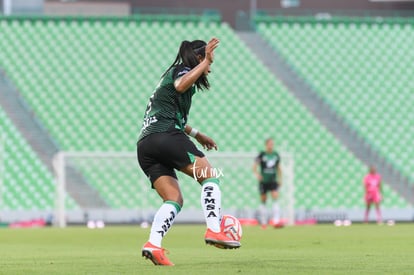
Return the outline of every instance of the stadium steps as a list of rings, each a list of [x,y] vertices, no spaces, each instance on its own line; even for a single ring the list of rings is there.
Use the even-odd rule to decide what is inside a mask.
[[[33,115],[28,106],[18,92],[9,82],[5,73],[0,68],[0,105],[13,122],[16,127],[30,145],[39,158],[53,175],[54,172],[53,167],[53,156],[60,150],[53,140],[43,128]],[[76,202],[83,208],[107,207],[106,202],[100,197],[99,193],[95,190],[86,182],[81,173],[70,167],[67,170],[67,191]],[[79,189],[80,185],[83,189]],[[77,191],[82,190],[82,193]]]
[[[355,132],[323,99],[323,98],[306,83],[299,76],[285,61],[278,53],[276,49],[271,47],[258,33],[252,32],[238,32],[238,37],[255,53],[257,57],[291,92],[320,122],[326,128],[357,158],[368,166],[374,162],[380,172],[381,171],[384,181],[409,202],[414,203],[413,190],[413,185],[410,184],[410,180],[398,170],[387,160],[380,155]]]

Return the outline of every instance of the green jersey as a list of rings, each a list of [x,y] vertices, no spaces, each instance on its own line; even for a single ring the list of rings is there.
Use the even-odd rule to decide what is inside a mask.
[[[279,164],[280,160],[280,155],[276,152],[270,152],[272,153],[265,152],[261,152],[256,158],[256,162],[261,165],[260,166],[260,171],[263,178],[262,182],[265,183],[276,182],[278,181],[277,176],[277,168]]]
[[[192,101],[192,97],[196,90],[194,85],[186,91],[182,93],[177,92],[174,85],[174,81],[191,70],[191,69],[182,65],[177,65],[169,70],[166,74],[160,81],[153,94],[150,98],[146,108],[139,138],[139,140],[153,133],[165,132],[175,128],[184,131]]]

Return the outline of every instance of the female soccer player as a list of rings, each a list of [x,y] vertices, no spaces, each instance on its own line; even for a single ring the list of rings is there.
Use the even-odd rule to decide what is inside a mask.
[[[275,228],[279,228],[283,227],[283,223],[280,220],[280,208],[277,200],[279,195],[278,190],[281,185],[281,181],[282,173],[279,165],[280,163],[280,156],[274,149],[274,143],[273,139],[269,138],[265,140],[265,151],[260,152],[256,158],[253,167],[253,171],[259,182],[259,189],[261,204],[259,209],[260,223],[263,229],[266,228],[268,221],[266,205],[267,199],[267,194],[270,193],[272,198],[272,223]],[[260,167],[260,171],[258,171],[258,167]]]
[[[380,224],[382,223],[382,219],[381,215],[380,204],[382,198],[381,193],[381,175],[377,173],[375,166],[370,166],[368,174],[364,177],[363,184],[364,182],[365,196],[366,208],[364,218],[365,223],[367,223],[371,204],[375,204],[377,219],[377,223]]]
[[[209,89],[210,85],[207,77],[214,59],[214,51],[218,46],[220,41],[216,38],[212,38],[208,43],[200,40],[182,42],[175,60],[162,76],[161,80],[150,99],[146,109],[137,147],[138,162],[144,172],[148,177],[152,185],[164,202],[154,216],[148,242],[142,247],[142,255],[157,265],[174,265],[171,261],[167,258],[161,245],[162,240],[169,230],[183,205],[183,199],[175,169],[197,179],[201,186],[201,202],[207,226],[205,237],[205,242],[220,248],[240,248],[240,243],[229,238],[220,230],[220,222],[221,194],[218,178],[214,177],[214,173],[209,162],[203,153],[199,151],[189,137],[195,138],[206,150],[217,149],[216,143],[209,137],[187,124],[188,116],[193,96],[197,90]]]

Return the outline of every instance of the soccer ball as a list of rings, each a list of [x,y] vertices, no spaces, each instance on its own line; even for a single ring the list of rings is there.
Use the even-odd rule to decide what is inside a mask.
[[[242,236],[242,227],[239,220],[235,217],[231,215],[223,215],[221,221],[221,231],[225,233],[228,237],[236,241],[240,241],[240,240]]]

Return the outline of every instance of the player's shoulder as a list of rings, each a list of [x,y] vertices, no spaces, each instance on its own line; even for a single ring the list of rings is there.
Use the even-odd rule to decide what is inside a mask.
[[[264,151],[260,151],[258,155],[257,156],[258,158],[262,158],[265,154],[265,152]]]
[[[277,157],[279,160],[281,157],[278,151],[273,151],[273,155]]]
[[[181,77],[187,73],[192,69],[188,67],[183,64],[177,64],[173,69],[173,76],[175,79]]]
[[[191,69],[187,67],[182,64],[178,64],[173,66],[166,72],[165,73],[159,84],[159,87],[165,87],[173,84],[176,79],[180,77],[186,73]]]
[[[257,162],[261,162],[263,158],[264,154],[264,153],[265,152],[261,151],[256,155],[255,160]]]

